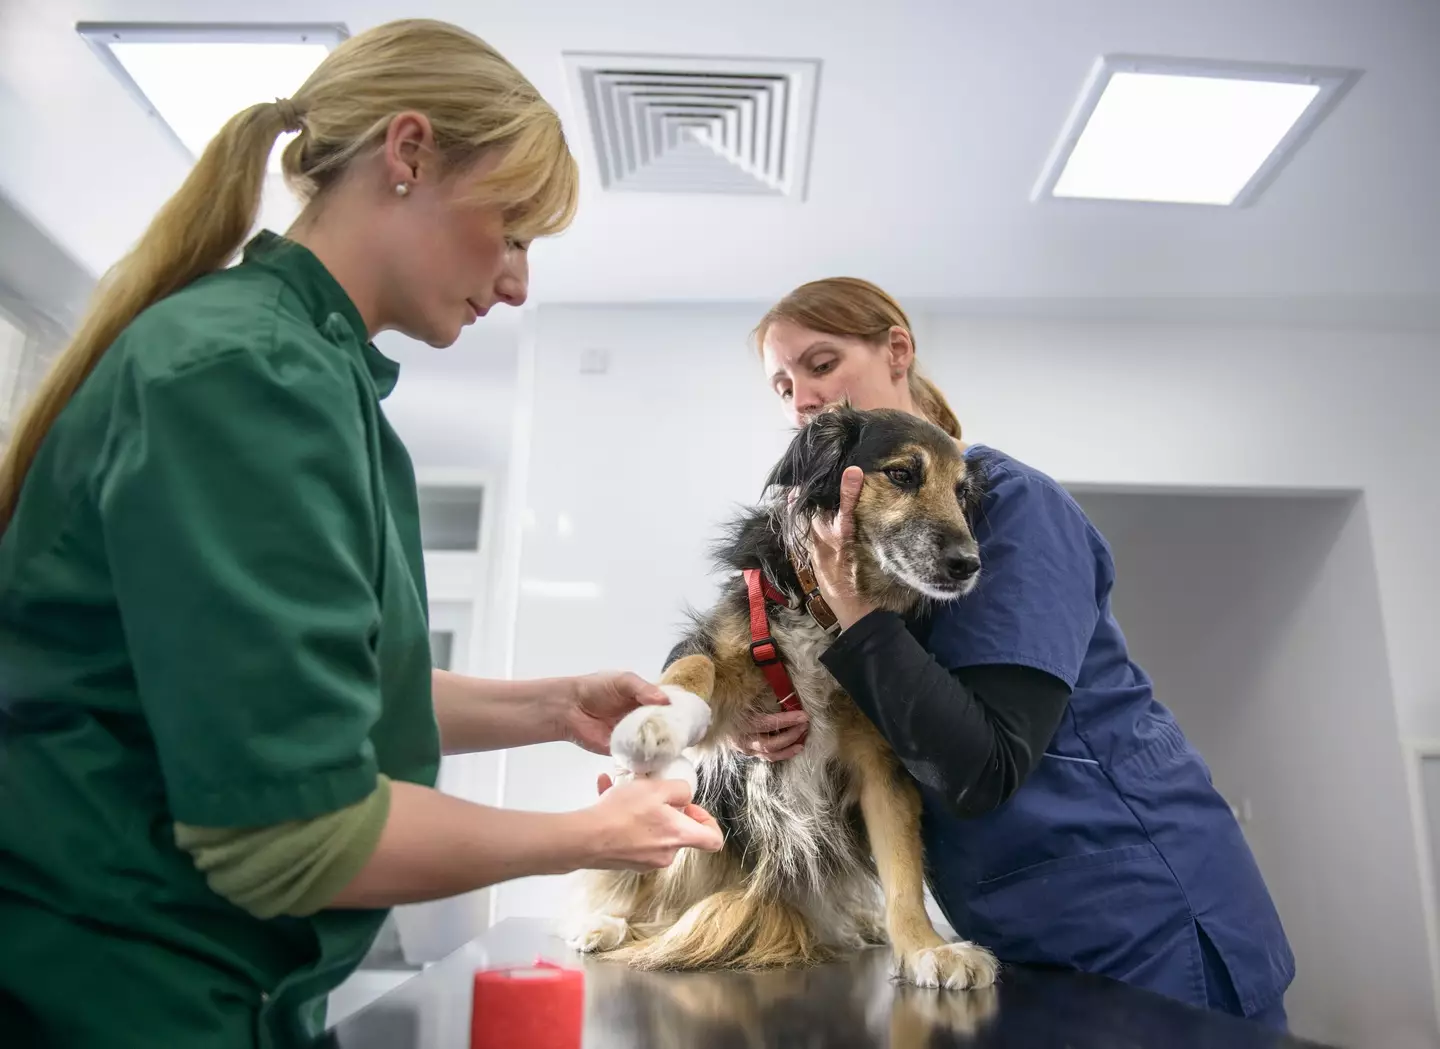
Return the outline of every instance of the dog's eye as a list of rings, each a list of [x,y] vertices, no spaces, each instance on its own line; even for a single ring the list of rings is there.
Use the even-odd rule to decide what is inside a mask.
[[[907,487],[913,485],[914,481],[914,474],[912,470],[904,467],[892,467],[886,469],[884,472],[889,479],[898,486]]]

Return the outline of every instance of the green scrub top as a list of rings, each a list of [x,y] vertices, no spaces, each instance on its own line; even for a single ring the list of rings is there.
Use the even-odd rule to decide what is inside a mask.
[[[314,817],[360,801],[375,788],[378,774],[433,786],[439,765],[415,479],[408,455],[380,409],[400,370],[372,346],[357,308],[314,254],[280,237],[264,232],[248,245],[242,264],[202,278],[144,312],[122,333],[61,415],[41,448],[0,548],[0,1029],[66,1046],[276,1047],[303,1044],[319,1032],[325,995],[354,970],[378,931],[384,911],[328,910],[309,918],[256,919],[213,892],[172,836],[175,821],[207,827],[252,827]]]

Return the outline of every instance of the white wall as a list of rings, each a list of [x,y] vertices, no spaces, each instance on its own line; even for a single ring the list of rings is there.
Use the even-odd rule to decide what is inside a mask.
[[[951,397],[969,436],[1025,458],[1066,482],[1176,486],[1351,488],[1364,491],[1373,529],[1389,658],[1402,732],[1440,734],[1440,698],[1429,663],[1433,639],[1440,635],[1440,606],[1429,596],[1440,584],[1440,548],[1433,540],[1434,521],[1440,516],[1440,487],[1430,483],[1440,451],[1440,414],[1433,399],[1440,386],[1440,334],[1198,325],[977,321],[932,315],[918,322],[920,357]]]
[[[1426,484],[1440,458],[1440,415],[1433,398],[1440,385],[1440,333],[1093,321],[972,320],[935,313],[915,317],[921,362],[951,397],[970,439],[990,443],[1028,460],[1067,483],[1173,487],[1350,489],[1364,491],[1373,529],[1389,660],[1402,732],[1440,736],[1440,694],[1427,667],[1431,639],[1440,635],[1440,604],[1428,598],[1440,582],[1440,545],[1431,540],[1432,522],[1440,518],[1440,485]],[[767,395],[745,344],[761,306],[669,308],[542,307],[539,311],[535,442],[528,483],[537,520],[524,557],[527,569],[552,553],[577,556],[623,537],[591,526],[559,544],[553,516],[573,502],[581,514],[601,464],[636,471],[686,496],[652,509],[643,545],[665,544],[679,596],[704,594],[699,551],[730,502],[751,498],[782,437],[779,413]],[[587,347],[608,348],[615,363],[608,377],[579,376],[578,356]],[[644,643],[630,640],[620,649],[595,647],[612,660]]]
[[[94,286],[94,278],[56,245],[54,241],[4,193],[0,191],[0,444],[7,440],[10,429],[66,340],[68,331],[74,326]]]
[[[383,408],[409,450],[421,484],[485,484],[480,558],[460,553],[426,554],[428,580],[433,626],[451,611],[465,627],[457,633],[451,668],[487,678],[504,676],[510,607],[500,582],[506,550],[504,521],[509,511],[510,460],[516,424],[525,422],[517,412],[521,322],[518,314],[507,312],[465,331],[456,345],[440,351],[390,332],[376,341],[381,350],[401,363],[401,379]],[[491,890],[479,890],[458,898],[396,909],[396,921],[407,958],[412,962],[436,961],[483,932],[490,922]],[[496,804],[503,757],[496,753],[448,756],[441,761],[440,789],[481,804]]]
[[[48,319],[59,329],[74,327],[86,304],[95,284],[93,275],[59,247],[50,235],[4,193],[0,191],[0,288],[7,296],[20,301],[30,311]]]
[[[504,623],[512,613],[500,583],[506,555],[504,522],[510,511],[511,460],[517,427],[529,424],[522,411],[519,378],[523,317],[518,311],[506,310],[464,331],[455,345],[440,351],[391,332],[377,338],[377,347],[401,364],[400,381],[384,405],[385,413],[408,449],[421,482],[436,477],[447,479],[473,477],[483,479],[487,489],[486,540],[489,546],[485,582],[488,600],[477,628],[479,645],[469,661],[469,672],[501,677],[507,664],[509,632]],[[444,590],[444,580],[432,579],[432,591]]]
[[[1435,1023],[1417,872],[1394,858],[1405,855],[1412,841],[1408,822],[1376,815],[1404,813],[1407,798],[1387,669],[1372,548],[1363,504],[1348,497],[1289,498],[1090,494],[1081,501],[1113,546],[1120,572],[1114,604],[1136,658],[1156,680],[1157,693],[1204,755],[1222,792],[1237,809],[1297,954],[1298,974],[1287,1000],[1294,1031],[1332,1044],[1401,1047],[1433,1045]]]
[[[753,321],[750,310],[542,308],[538,312],[533,426],[514,668],[516,677],[537,677],[623,667],[654,677],[677,637],[686,601],[703,608],[714,594],[706,547],[737,504],[758,497],[763,477],[785,442],[784,425],[746,354],[745,335]],[[508,806],[539,810],[571,810],[593,800],[596,774],[610,764],[561,743],[509,753],[504,801]],[[562,897],[556,879],[536,877],[500,888],[497,915],[554,914]],[[587,349],[608,349],[612,366],[605,375],[580,374],[580,354]],[[557,589],[594,588],[597,597],[545,596]]]
[[[447,349],[435,349],[394,333],[380,335],[376,346],[401,364],[401,380],[384,405],[386,414],[404,440],[418,468],[481,469],[501,475],[507,466],[515,411],[519,318],[513,311],[504,311],[464,331],[458,342]]]

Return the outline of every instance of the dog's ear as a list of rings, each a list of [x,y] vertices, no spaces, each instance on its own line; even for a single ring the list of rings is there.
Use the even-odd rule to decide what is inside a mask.
[[[781,498],[786,500],[786,515],[791,525],[790,534],[797,538],[808,534],[810,519],[817,513],[833,513],[838,509],[841,479],[851,454],[859,442],[865,416],[846,404],[823,410],[797,434],[767,479],[767,488],[777,487],[784,490]]]
[[[838,508],[840,481],[848,457],[858,442],[863,419],[861,413],[845,405],[826,408],[799,431],[767,479],[766,487],[781,487],[792,490],[796,503],[810,503],[821,509]]]

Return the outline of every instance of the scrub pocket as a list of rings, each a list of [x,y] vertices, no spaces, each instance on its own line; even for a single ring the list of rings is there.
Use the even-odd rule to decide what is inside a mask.
[[[1112,977],[1200,1007],[1205,1005],[1205,981],[1194,921],[1172,871],[1152,844],[1121,847],[1054,859],[983,880],[969,894],[970,933],[1008,962],[1061,966]]]

